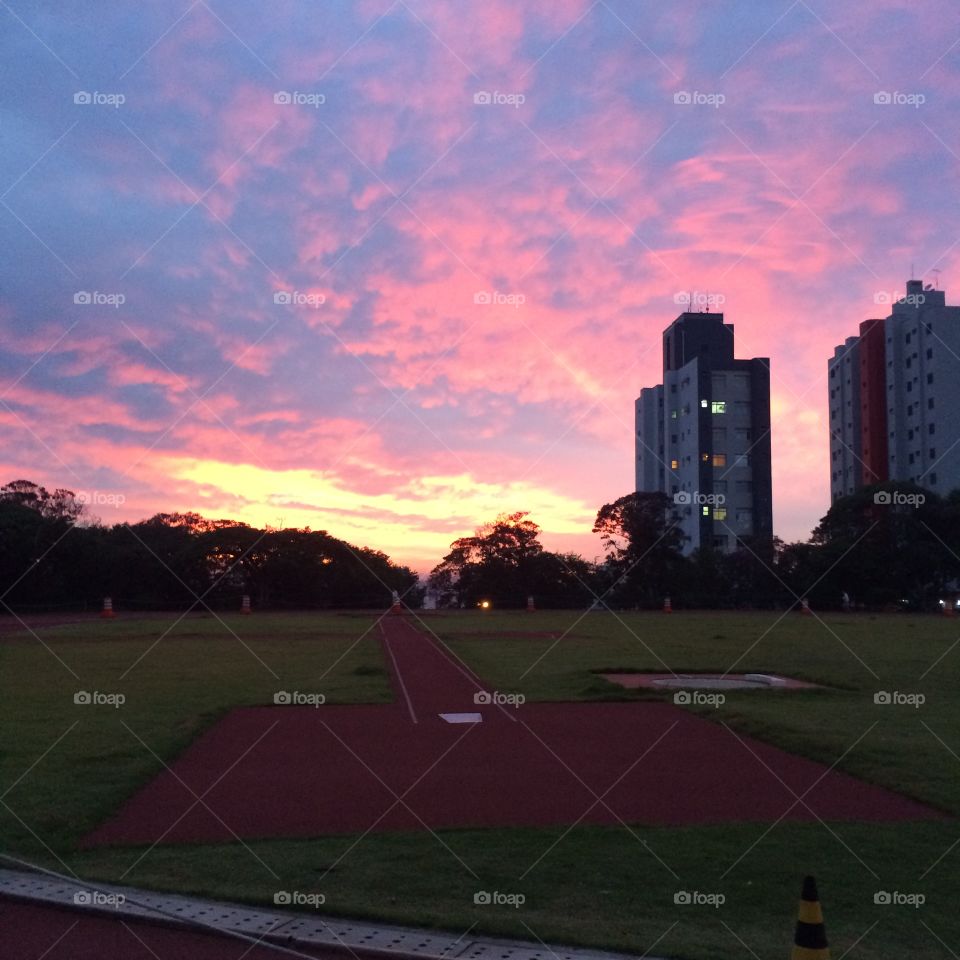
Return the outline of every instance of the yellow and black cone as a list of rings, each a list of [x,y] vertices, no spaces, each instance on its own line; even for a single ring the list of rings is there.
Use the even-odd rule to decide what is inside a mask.
[[[794,945],[790,960],[829,960],[830,954],[827,941],[821,906],[814,877],[808,875],[804,880],[799,906]]]

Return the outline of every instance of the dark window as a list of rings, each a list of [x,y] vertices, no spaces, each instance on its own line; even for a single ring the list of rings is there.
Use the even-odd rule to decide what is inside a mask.
[[[928,426],[928,433],[932,436],[935,432],[935,424],[931,422]]]
[[[927,384],[932,384],[933,382],[933,373],[928,373],[927,378]]]
[[[935,485],[937,482],[937,474],[932,472],[929,476],[929,481],[931,485]]]

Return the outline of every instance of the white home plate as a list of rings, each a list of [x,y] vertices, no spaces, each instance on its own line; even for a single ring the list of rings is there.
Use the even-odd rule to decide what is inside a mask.
[[[446,722],[454,724],[465,723],[477,723],[482,722],[482,714],[478,712],[467,712],[465,713],[443,713],[439,714],[440,718]]]

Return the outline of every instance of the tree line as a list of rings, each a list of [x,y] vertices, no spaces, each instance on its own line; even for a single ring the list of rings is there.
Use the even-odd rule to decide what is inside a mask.
[[[505,513],[456,541],[422,586],[415,572],[374,549],[354,546],[323,531],[297,528],[258,528],[232,520],[209,520],[195,513],[161,513],[137,523],[106,525],[86,516],[85,507],[69,489],[50,490],[20,479],[0,488],[0,610],[89,609],[109,595],[122,607],[142,609],[236,608],[245,593],[258,608],[386,608],[395,589],[408,607],[421,607],[426,592],[439,607],[472,608],[485,602],[497,608],[522,608],[530,597],[541,608],[656,609],[669,597],[676,608],[788,608],[806,598],[814,608],[933,609],[960,593],[960,490],[943,497],[910,483],[880,484],[835,501],[807,542],[743,539],[730,554],[703,548],[688,554],[671,498],[661,493],[631,493],[599,508],[593,528],[604,548],[601,558],[544,550],[540,528],[526,512]]]
[[[604,556],[590,563],[579,555],[545,552],[539,539],[540,528],[524,513],[503,514],[468,537],[455,540],[448,555],[430,574],[428,585],[440,606],[472,607],[485,601],[498,607],[522,607],[530,595],[543,607],[608,607],[616,609],[657,609],[668,596],[675,608],[786,609],[806,599],[816,609],[938,609],[942,601],[950,605],[960,590],[960,490],[943,497],[915,485],[897,482],[867,487],[834,502],[807,542],[785,543],[780,538],[742,539],[729,554],[704,547],[685,555],[684,538],[671,498],[661,493],[632,493],[600,507],[593,528],[603,543]]]
[[[120,607],[142,609],[239,608],[242,595],[249,595],[254,605],[264,608],[385,608],[394,589],[410,607],[419,605],[423,596],[416,573],[377,550],[354,546],[321,530],[256,528],[234,520],[208,520],[195,513],[161,513],[140,522],[107,526],[86,517],[85,507],[69,489],[50,490],[29,481],[17,480],[0,488],[0,611],[88,609],[110,595]]]

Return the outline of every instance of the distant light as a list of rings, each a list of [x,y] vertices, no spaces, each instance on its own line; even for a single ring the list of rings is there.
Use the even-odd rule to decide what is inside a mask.
[[[483,609],[489,609],[491,605],[489,600],[483,600],[477,605]]]
[[[701,402],[701,407],[703,408],[707,408],[708,406],[708,402],[706,399],[702,399]]]
[[[329,557],[324,557],[321,561],[323,565],[327,565],[333,563],[333,559]]]
[[[938,602],[941,607],[945,607],[946,605],[945,601],[941,599]]]

